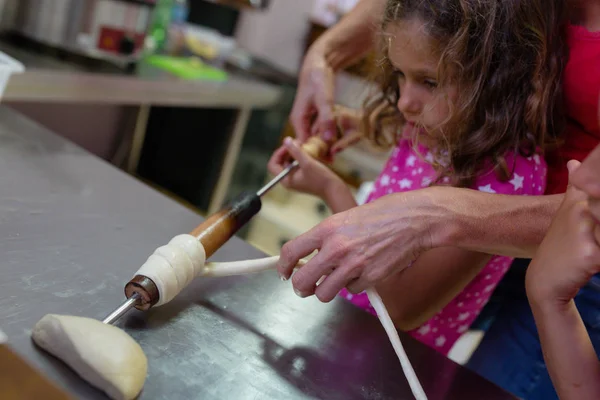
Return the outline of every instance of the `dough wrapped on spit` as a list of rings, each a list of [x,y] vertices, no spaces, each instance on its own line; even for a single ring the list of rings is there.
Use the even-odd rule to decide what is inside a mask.
[[[143,276],[152,281],[156,287],[158,298],[154,306],[160,306],[169,302],[197,277],[221,277],[254,273],[275,269],[279,256],[232,262],[205,262],[206,258],[204,247],[194,236],[187,234],[175,236],[167,245],[158,248],[134,275]],[[302,260],[298,267],[306,263]]]

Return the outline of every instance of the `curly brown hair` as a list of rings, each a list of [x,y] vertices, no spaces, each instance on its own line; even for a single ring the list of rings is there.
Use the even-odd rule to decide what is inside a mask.
[[[449,177],[454,186],[470,186],[474,178],[483,172],[486,162],[492,162],[500,180],[509,180],[514,166],[507,165],[504,155],[511,153],[527,156],[556,142],[563,130],[561,78],[567,55],[564,33],[567,21],[565,0],[388,0],[382,23],[382,33],[392,23],[416,18],[422,22],[427,33],[437,45],[440,58],[437,74],[440,87],[450,81],[458,87],[458,98],[452,103],[450,115],[439,128],[441,133],[432,150],[439,160],[446,153],[444,165],[435,165],[440,177]],[[392,65],[387,56],[388,40],[381,40],[382,59],[375,79],[380,89],[366,100],[364,107],[363,131],[374,144],[388,148],[397,142],[397,134],[405,121],[396,106],[401,93]]]

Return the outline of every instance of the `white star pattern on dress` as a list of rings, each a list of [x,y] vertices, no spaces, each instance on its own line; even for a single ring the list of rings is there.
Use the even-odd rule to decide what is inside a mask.
[[[489,193],[496,193],[496,191],[495,190],[491,188],[491,184],[489,184],[485,186],[480,186],[478,189],[479,191]]]
[[[435,341],[435,343],[437,347],[443,347],[446,342],[446,340],[445,336],[441,335]]]
[[[411,180],[404,178],[399,183],[401,189],[409,189],[411,188],[413,183]]]
[[[400,169],[396,166],[395,165],[392,169],[393,172],[398,172],[399,170]]]
[[[491,292],[495,287],[495,286],[493,283],[492,285],[488,285],[484,290],[484,292]]]
[[[417,159],[414,155],[410,155],[407,159],[406,162],[406,166],[409,167],[414,167]]]
[[[540,156],[537,154],[536,153],[533,157],[534,160],[537,165],[540,165]]]
[[[431,164],[433,164],[434,160],[433,154],[430,152],[428,152],[425,157],[425,161],[426,161]]]
[[[348,300],[352,300],[353,296],[353,295],[349,293],[346,295],[346,299]]]
[[[465,312],[460,314],[457,319],[459,321],[465,321],[469,318],[470,314],[469,312]]]
[[[390,183],[390,176],[386,174],[384,174],[381,179],[381,185],[384,186],[388,186]]]
[[[524,177],[520,176],[519,175],[515,173],[513,178],[510,182],[513,186],[515,191],[523,188],[523,185]]]
[[[428,177],[424,177],[422,180],[421,185],[422,187],[426,187],[430,185],[432,182],[432,178]]]
[[[457,331],[459,333],[463,333],[467,331],[469,327],[468,325],[462,325],[464,326],[460,326]]]
[[[421,335],[425,335],[429,333],[431,329],[429,325],[424,325],[420,327],[417,332]]]

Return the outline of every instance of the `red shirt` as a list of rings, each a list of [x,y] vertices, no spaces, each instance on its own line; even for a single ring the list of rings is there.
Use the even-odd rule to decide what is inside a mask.
[[[565,104],[567,116],[567,127],[564,144],[557,153],[548,156],[548,170],[547,194],[565,193],[568,182],[568,172],[565,164],[571,159],[583,161],[587,156],[600,142],[600,127],[598,109],[600,90],[600,32],[591,32],[580,26],[569,26],[567,37],[570,55],[564,74],[564,86]]]

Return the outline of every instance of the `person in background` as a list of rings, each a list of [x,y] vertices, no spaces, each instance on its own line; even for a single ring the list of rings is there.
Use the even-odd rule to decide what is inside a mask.
[[[558,398],[544,361],[540,340],[530,305],[526,296],[525,277],[529,260],[519,260],[511,269],[495,294],[500,305],[489,328],[479,346],[469,361],[468,367],[500,386],[523,398],[530,400],[550,400]],[[547,158],[549,169],[547,194],[565,192],[568,179],[567,162],[572,159],[582,162],[600,142],[600,123],[598,119],[598,94],[600,90],[600,0],[576,0],[568,1],[570,22],[567,28],[567,42],[569,49],[569,56],[564,75],[565,110],[567,115],[567,127],[562,147],[556,152],[550,153]],[[596,349],[600,353],[600,277],[594,277],[578,292],[575,302],[588,329],[588,333]]]
[[[581,306],[582,298],[577,297],[578,292],[588,284],[594,275],[600,272],[600,146],[580,165],[578,161],[570,161],[569,166],[572,185],[568,190],[566,197],[527,272],[526,281],[527,293],[541,341],[545,361],[559,398],[565,400],[600,399],[600,362],[582,316],[578,310]]]
[[[395,149],[378,179],[368,202],[395,192],[405,192],[432,185],[449,185],[493,193],[530,196],[541,195],[545,189],[546,165],[540,152],[547,139],[546,115],[553,110],[558,99],[557,83],[540,74],[548,51],[544,38],[538,34],[546,23],[560,24],[551,17],[559,15],[553,7],[543,5],[541,0],[509,1],[485,0],[387,0],[382,21],[382,60],[379,91],[365,103],[364,132],[373,144]],[[446,355],[480,312],[496,285],[510,266],[512,258],[455,248],[432,249],[419,256],[410,268],[379,283],[376,287],[397,327],[410,332],[414,337]],[[285,146],[275,153],[269,166],[272,174],[279,174],[285,167],[281,160],[289,151],[301,166],[284,182],[287,186],[322,197],[335,214],[357,206],[351,192],[341,179],[301,151],[297,143],[288,141]],[[375,313],[366,295],[343,291],[342,295],[355,304]],[[321,283],[318,290],[336,284],[331,275]],[[559,48],[554,57],[564,56]],[[376,247],[364,252],[376,252]]]

